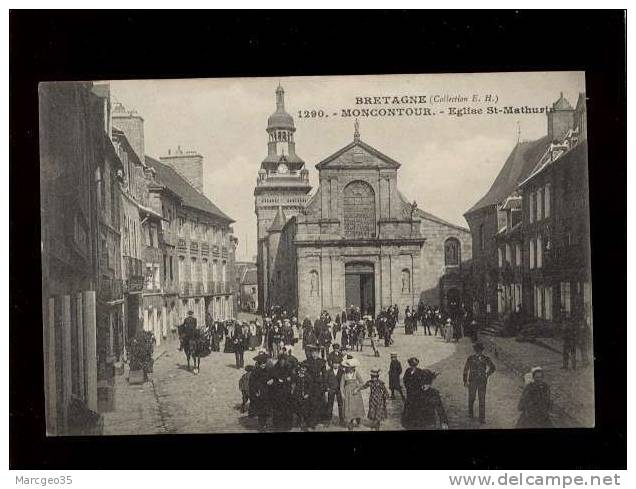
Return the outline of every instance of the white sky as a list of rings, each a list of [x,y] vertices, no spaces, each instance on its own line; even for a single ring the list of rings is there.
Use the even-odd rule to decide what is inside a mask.
[[[297,154],[305,160],[314,189],[317,181],[315,164],[353,140],[353,119],[331,116],[343,108],[355,108],[355,96],[396,95],[481,95],[489,93],[499,96],[498,106],[513,105],[543,106],[553,104],[561,91],[574,107],[579,93],[585,91],[584,73],[580,72],[555,72],[551,73],[522,73],[308,77],[110,81],[113,97],[128,108],[136,110],[145,120],[145,152],[154,157],[165,155],[170,148],[195,149],[204,156],[204,193],[236,222],[233,229],[239,240],[237,259],[251,259],[256,253],[256,221],[253,192],[259,167],[267,152],[266,118],[275,110],[275,89],[280,81],[285,90],[285,108],[294,117],[297,130],[295,134]],[[402,164],[398,174],[398,187],[409,200],[417,200],[419,207],[446,220],[467,226],[462,214],[487,191],[517,140],[517,120],[520,124],[522,140],[539,138],[547,132],[545,114],[456,117],[441,114],[433,117],[408,117],[360,118],[361,139]],[[321,119],[299,118],[297,112],[302,109],[323,109],[331,117]],[[446,109],[448,105],[482,107],[490,104],[461,104],[423,105],[436,111]]]

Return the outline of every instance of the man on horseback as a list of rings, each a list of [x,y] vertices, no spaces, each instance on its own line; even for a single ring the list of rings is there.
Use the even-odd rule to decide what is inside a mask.
[[[194,316],[194,312],[190,310],[187,314],[188,314],[181,325],[178,328],[178,333],[180,342],[179,351],[182,351],[184,346],[184,338],[188,338],[192,337],[197,328],[197,321]]]

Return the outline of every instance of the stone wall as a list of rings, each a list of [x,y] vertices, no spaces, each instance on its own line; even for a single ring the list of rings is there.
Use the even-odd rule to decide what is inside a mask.
[[[496,284],[498,271],[497,256],[497,245],[494,237],[497,232],[497,214],[495,206],[488,206],[465,216],[470,228],[472,239],[472,287],[474,304],[473,311],[477,320],[485,320],[489,314],[496,314],[497,307]],[[480,228],[483,224],[484,246],[480,246]]]
[[[422,248],[422,280],[420,296],[423,303],[433,305],[440,305],[441,300],[439,286],[440,278],[450,272],[463,272],[462,268],[466,261],[470,261],[472,257],[472,238],[469,230],[454,226],[448,225],[420,215],[421,222],[420,227],[422,235],[426,240]],[[458,240],[460,244],[460,267],[447,267],[445,263],[445,243],[450,237]]]

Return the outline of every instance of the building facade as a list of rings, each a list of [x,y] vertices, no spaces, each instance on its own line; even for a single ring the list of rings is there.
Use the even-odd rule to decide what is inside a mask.
[[[473,275],[474,309],[479,319],[499,331],[513,312],[522,312],[526,320],[549,328],[574,314],[591,319],[591,291],[589,233],[589,219],[585,95],[580,93],[576,109],[561,95],[547,114],[546,136],[538,140],[518,143],[487,194],[465,214],[471,230],[473,245]]]
[[[96,419],[98,408],[97,383],[97,299],[99,263],[100,203],[98,199],[98,178],[104,157],[105,137],[103,100],[95,94],[91,83],[68,82],[64,83],[41,83],[39,89],[40,167],[42,264],[42,293],[45,406],[47,434],[52,435],[82,434],[82,428],[86,429],[85,416]]]
[[[246,312],[254,313],[259,310],[258,301],[258,288],[257,267],[255,262],[237,262],[236,267],[236,276],[238,295],[238,302],[239,310]]]
[[[166,305],[170,315],[170,330],[182,322],[188,311],[192,310],[199,324],[205,324],[207,314],[213,321],[234,318],[236,310],[235,252],[238,242],[233,233],[231,225],[234,221],[197,190],[179,173],[171,166],[146,156],[146,160],[156,173],[155,181],[165,196],[161,201],[164,219],[164,242],[168,238],[173,244],[166,253],[164,273],[170,280],[171,288],[177,282],[178,300],[175,305],[172,293]]]
[[[293,118],[284,112],[283,89],[279,86],[276,91],[277,111],[268,119],[269,155],[261,165],[255,191],[259,242],[257,262],[259,297],[265,310],[273,305],[279,305],[304,317],[317,318],[323,309],[335,314],[352,305],[359,306],[364,313],[375,315],[382,309],[396,303],[402,312],[406,307],[416,308],[420,302],[433,305],[460,305],[464,300],[465,261],[471,259],[471,247],[468,230],[447,222],[419,209],[399,192],[397,182],[399,163],[361,140],[357,121],[352,142],[316,165],[319,175],[319,187],[311,196],[307,170],[296,155],[293,143]],[[287,151],[294,163],[290,165],[287,156],[279,149],[280,141],[293,144]]]

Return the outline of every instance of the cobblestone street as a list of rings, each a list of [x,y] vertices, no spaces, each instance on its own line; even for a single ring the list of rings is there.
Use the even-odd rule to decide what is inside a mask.
[[[187,370],[185,355],[177,350],[177,342],[161,345],[165,350],[157,357],[152,380],[141,386],[129,386],[123,376],[118,379],[116,395],[117,410],[105,416],[105,434],[184,433],[247,432],[256,431],[256,422],[239,411],[241,397],[238,388],[238,380],[244,371],[234,368],[234,354],[214,352],[201,360],[201,371],[197,376]],[[457,343],[446,343],[439,337],[425,336],[419,331],[415,336],[406,336],[399,327],[394,335],[395,343],[390,349],[380,346],[381,357],[374,357],[368,345],[363,352],[352,353],[361,361],[360,373],[365,380],[369,378],[369,369],[376,367],[381,369],[381,377],[388,385],[389,350],[396,350],[405,369],[407,357],[416,356],[420,359],[420,367],[430,368],[440,373],[434,385],[441,393],[448,416],[450,429],[471,429],[514,428],[518,416],[517,405],[523,386],[523,378],[493,357],[498,370],[489,381],[487,396],[487,422],[483,426],[467,417],[467,393],[462,381],[462,371],[466,357],[472,352],[471,343],[467,338]],[[398,400],[390,400],[388,405],[389,417],[382,425],[382,430],[401,430],[400,415],[404,406],[398,395]],[[554,426],[567,426],[568,422],[558,414],[553,414]],[[345,429],[334,424],[327,426],[320,425],[317,430],[341,431]],[[250,363],[256,352],[247,351],[245,356],[246,365]],[[303,350],[294,352],[300,361],[305,359]],[[362,391],[366,406],[369,391]],[[370,429],[365,425],[357,429],[364,430]],[[337,414],[334,410],[334,422]]]

